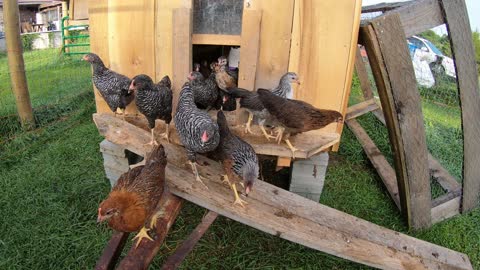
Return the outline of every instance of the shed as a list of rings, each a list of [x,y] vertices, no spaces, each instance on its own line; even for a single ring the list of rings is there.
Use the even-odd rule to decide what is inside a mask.
[[[272,0],[218,1],[201,0],[139,1],[133,0],[111,1],[88,1],[88,13],[91,35],[91,51],[97,53],[111,69],[132,77],[143,72],[157,81],[167,74],[171,77],[174,85],[174,107],[180,90],[192,68],[192,58],[199,46],[219,46],[225,52],[231,46],[240,46],[239,87],[250,89],[275,87],[281,76],[288,71],[297,72],[302,84],[295,89],[295,98],[306,101],[319,108],[334,109],[345,113],[351,84],[361,7],[361,1],[342,0],[338,1],[302,1],[286,0],[281,2]],[[297,157],[305,158],[336,145],[337,150],[343,124],[334,123],[318,131],[311,131],[296,138],[302,150]],[[280,156],[289,156],[289,148],[271,143],[259,138],[246,138],[259,153]],[[97,92],[96,103],[98,112],[111,112]],[[236,112],[234,116],[230,115],[238,125],[244,121],[242,112]],[[127,114],[138,114],[133,104],[127,110]]]

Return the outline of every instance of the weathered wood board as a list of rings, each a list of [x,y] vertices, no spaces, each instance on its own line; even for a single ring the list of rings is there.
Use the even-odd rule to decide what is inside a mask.
[[[242,137],[247,142],[252,145],[257,154],[285,157],[292,157],[291,151],[288,147],[285,142],[278,144],[273,140],[268,141],[263,135],[259,127],[254,125],[250,128],[254,134],[244,134],[244,125],[236,125],[235,112],[225,112],[231,131],[235,134]],[[324,132],[322,128],[321,130],[311,131],[293,136],[290,139],[291,143],[300,150],[295,152],[295,158],[307,158],[320,152],[325,151],[332,146],[340,141],[340,136],[336,133]],[[145,130],[149,130],[146,119],[142,116],[136,117],[131,116],[126,118],[127,121]],[[170,124],[170,141],[175,144],[182,145],[177,133],[173,120]],[[156,120],[155,135],[159,134],[164,132],[166,127],[164,122],[160,120]],[[215,121],[216,117],[216,112],[212,111],[211,110],[210,115]],[[161,138],[157,137],[158,142]]]
[[[309,200],[261,181],[256,182],[253,191],[246,199],[248,203],[247,207],[243,208],[232,205],[233,197],[228,187],[221,182],[222,167],[219,163],[200,156],[198,169],[208,189],[195,182],[182,148],[173,144],[164,144],[168,160],[166,171],[167,185],[172,193],[217,213],[265,232],[330,254],[378,268],[399,269],[472,269],[471,263],[466,255],[401,234]],[[149,150],[146,144],[150,139],[149,132],[109,115],[103,114],[94,114],[94,120],[101,135],[135,153],[143,154]]]
[[[442,5],[450,36],[453,56],[455,63],[456,73],[462,113],[462,124],[464,140],[464,160],[463,164],[464,168],[463,192],[462,205],[462,212],[468,211],[479,205],[480,191],[480,138],[480,123],[478,120],[480,117],[480,102],[479,85],[477,69],[475,61],[475,54],[471,38],[471,30],[468,18],[466,6],[464,0],[441,0]]]

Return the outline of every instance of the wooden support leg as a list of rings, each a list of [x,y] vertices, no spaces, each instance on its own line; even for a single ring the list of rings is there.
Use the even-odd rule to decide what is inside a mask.
[[[147,269],[153,259],[159,250],[166,237],[169,230],[180,211],[183,200],[167,191],[165,191],[160,201],[156,210],[157,211],[163,211],[163,215],[158,217],[158,221],[155,230],[156,234],[154,237],[154,241],[142,241],[137,248],[132,247],[126,256],[121,262],[117,269],[121,270],[124,269],[132,270],[141,269]]]
[[[108,243],[103,252],[94,269],[97,270],[110,270],[114,269],[116,263],[124,247],[130,233],[115,232]]]
[[[177,269],[182,262],[186,257],[193,249],[198,242],[201,238],[218,216],[217,212],[209,211],[206,216],[204,216],[201,222],[194,230],[189,236],[176,250],[173,254],[169,256],[164,264],[161,269],[164,270],[170,270]]]

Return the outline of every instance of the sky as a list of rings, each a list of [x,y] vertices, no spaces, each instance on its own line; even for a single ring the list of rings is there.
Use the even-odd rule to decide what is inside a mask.
[[[476,31],[474,30],[480,31],[480,0],[465,0],[469,17],[471,27],[472,31]],[[402,2],[406,0],[362,0],[362,5],[365,6],[381,3],[386,2]],[[446,34],[446,30],[445,27],[436,27],[438,28],[434,29],[438,34]]]

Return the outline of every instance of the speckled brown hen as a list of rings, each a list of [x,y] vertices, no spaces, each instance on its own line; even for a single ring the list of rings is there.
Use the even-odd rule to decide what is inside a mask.
[[[155,208],[164,190],[165,182],[165,169],[167,161],[163,146],[159,145],[154,147],[152,151],[146,155],[146,160],[145,165],[136,167],[121,175],[116,184],[106,199],[102,201],[98,209],[98,215],[97,222],[108,221],[108,225],[115,230],[125,232],[132,232],[140,230],[135,239],[138,239],[137,245],[143,238],[147,238],[151,240],[147,232],[156,225],[158,213],[154,213]],[[149,230],[144,226],[145,222],[151,216]]]
[[[297,100],[291,100],[274,95],[271,91],[264,89],[259,89],[257,92],[262,103],[268,111],[273,117],[274,124],[277,128],[277,141],[279,144],[285,132],[286,134],[284,139],[292,152],[293,158],[295,157],[295,151],[300,150],[293,146],[289,140],[289,136],[307,131],[320,129],[333,122],[343,122],[343,117],[340,112],[333,110],[318,109],[305,102]]]
[[[215,77],[218,87],[222,90],[228,93],[229,93],[228,89],[230,88],[237,87],[237,83],[238,77],[236,78],[232,75],[234,74],[229,73],[227,69],[228,69],[226,60],[227,59],[223,56],[218,59],[218,63],[214,66]]]

